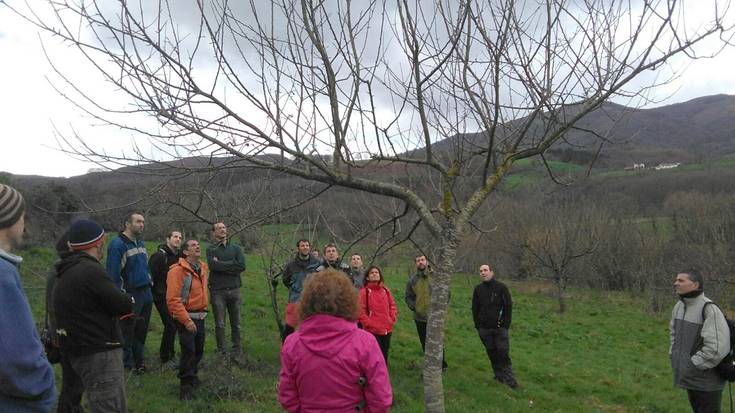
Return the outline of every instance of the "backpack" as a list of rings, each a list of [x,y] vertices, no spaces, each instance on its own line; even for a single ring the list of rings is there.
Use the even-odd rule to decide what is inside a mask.
[[[715,368],[721,378],[729,382],[735,381],[735,321],[727,318],[717,304],[713,302],[706,302],[702,309],[702,319],[705,320],[705,310],[708,304],[712,304],[719,309],[726,321],[730,334],[729,352],[720,362]]]

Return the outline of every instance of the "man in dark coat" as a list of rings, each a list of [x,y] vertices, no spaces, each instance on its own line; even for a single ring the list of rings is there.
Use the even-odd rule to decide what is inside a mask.
[[[472,303],[472,311],[475,327],[490,359],[496,380],[514,389],[519,386],[514,376],[509,351],[509,337],[508,330],[511,324],[512,316],[512,300],[508,289],[505,284],[495,279],[493,269],[488,265],[481,265],[480,270],[481,283],[474,288]]]
[[[322,263],[323,269],[331,268],[343,272],[348,275],[350,268],[347,264],[343,262],[339,253],[337,246],[333,243],[328,243],[324,248],[324,257]]]
[[[81,377],[88,399],[90,412],[127,412],[122,351],[122,336],[118,319],[133,316],[133,298],[120,291],[109,277],[100,262],[103,254],[105,233],[100,225],[91,220],[79,220],[72,225],[69,231],[69,247],[73,252],[63,257],[57,265],[58,279],[53,291],[53,298],[59,344],[63,357],[67,357],[74,371]]]
[[[72,367],[68,358],[61,356],[59,361],[62,367],[62,385],[58,400],[56,413],[83,413],[84,411],[81,404],[84,391],[84,386],[82,380]],[[73,253],[68,244],[68,231],[67,229],[57,241],[55,249],[59,257],[53,264],[47,276],[46,293],[46,327],[53,347],[58,350],[59,344],[55,311],[53,297],[54,288],[58,279],[58,274],[56,266],[62,259]]]
[[[218,352],[223,355],[226,351],[225,320],[229,316],[232,345],[232,355],[236,356],[240,354],[242,350],[240,325],[241,301],[240,289],[241,285],[241,273],[246,270],[246,258],[239,246],[231,243],[227,236],[227,226],[222,222],[216,222],[212,227],[213,242],[206,251],[207,262],[210,272],[209,286],[215,322],[215,333]]]
[[[149,258],[149,266],[153,281],[153,296],[154,304],[159,314],[163,327],[162,337],[159,352],[161,365],[176,368],[174,342],[177,330],[176,325],[168,310],[166,301],[167,281],[167,276],[170,266],[178,262],[178,255],[182,240],[182,234],[178,231],[170,231],[166,238],[166,243],[159,245],[158,250]]]
[[[311,250],[310,241],[306,239],[301,239],[296,242],[297,250],[295,255],[284,267],[282,279],[285,286],[289,288],[288,299],[285,315],[285,327],[282,333],[282,341],[285,341],[286,337],[295,331],[298,324],[297,308],[300,301],[304,283],[307,277],[312,273],[321,271],[324,268],[320,259],[311,254]]]

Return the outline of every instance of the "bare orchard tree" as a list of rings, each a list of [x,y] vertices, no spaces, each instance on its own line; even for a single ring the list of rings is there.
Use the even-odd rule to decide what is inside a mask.
[[[602,214],[590,205],[589,201],[565,200],[556,205],[552,205],[541,211],[535,223],[529,226],[524,248],[541,271],[548,273],[556,288],[560,314],[566,311],[566,289],[574,276],[573,265],[594,252],[597,247],[599,227],[603,220]]]
[[[176,156],[190,152],[240,157],[257,167],[273,169],[310,180],[397,199],[412,215],[433,237],[440,249],[432,259],[435,269],[423,376],[426,412],[444,412],[441,361],[448,293],[457,247],[473,216],[519,159],[542,156],[586,115],[614,97],[631,98],[643,96],[654,83],[671,74],[659,72],[671,58],[694,59],[701,53],[717,53],[732,37],[725,1],[697,10],[707,14],[704,20],[688,26],[682,4],[674,0],[635,2],[606,0],[532,2],[456,0],[413,1],[287,0],[236,2],[220,0],[137,2],[106,0],[53,0],[15,11],[51,35],[74,46],[111,86],[105,91],[87,89],[74,71],[52,60],[61,81],[54,84],[90,115],[156,142],[158,150]],[[104,163],[106,154],[92,138],[81,137],[83,144],[68,139],[69,149]],[[113,90],[129,101],[118,107],[105,98]],[[147,125],[139,115],[157,119],[157,125]]]

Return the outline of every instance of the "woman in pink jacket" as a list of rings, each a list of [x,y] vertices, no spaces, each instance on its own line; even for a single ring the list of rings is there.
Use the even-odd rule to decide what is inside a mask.
[[[384,358],[388,365],[388,355],[392,330],[397,318],[397,308],[393,297],[389,289],[385,286],[382,272],[380,268],[376,266],[372,266],[367,269],[366,273],[365,286],[360,290],[359,294],[360,312],[359,321],[364,329],[374,335],[379,345]]]
[[[356,323],[359,313],[357,292],[344,273],[330,269],[311,275],[305,283],[298,312],[302,320],[299,330],[287,337],[281,350],[281,365],[279,389],[279,402],[287,411],[300,413],[319,412],[345,413],[357,411],[375,413],[388,412],[392,403],[392,390],[385,362],[375,338],[369,332],[358,329]]]

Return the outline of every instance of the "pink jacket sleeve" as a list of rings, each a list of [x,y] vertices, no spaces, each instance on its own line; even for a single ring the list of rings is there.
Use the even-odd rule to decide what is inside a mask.
[[[291,413],[299,413],[301,408],[296,383],[295,373],[293,370],[293,363],[290,356],[290,352],[293,348],[293,345],[289,346],[289,340],[282,347],[280,356],[281,360],[281,367],[279,381],[279,388],[278,392],[279,402],[285,410]]]
[[[389,412],[392,402],[392,388],[386,364],[376,340],[363,340],[366,348],[363,358],[362,368],[366,375],[367,381],[364,391],[367,409],[370,413],[382,413]]]

